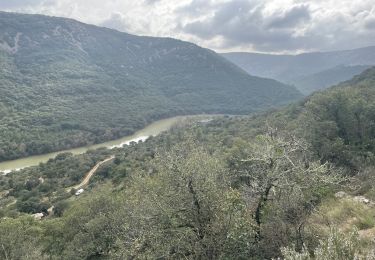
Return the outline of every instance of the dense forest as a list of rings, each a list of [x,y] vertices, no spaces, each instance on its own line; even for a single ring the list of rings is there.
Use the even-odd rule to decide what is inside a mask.
[[[320,260],[375,259],[372,237],[375,232],[375,181],[374,177],[375,161],[375,67],[349,81],[310,96],[299,102],[282,109],[249,116],[224,116],[208,122],[187,122],[144,142],[113,150],[101,149],[77,156],[64,153],[44,164],[0,177],[1,192],[0,255],[3,259],[235,259],[316,259]],[[94,164],[113,154],[115,159],[101,167],[82,195],[76,196],[68,188],[78,183]],[[47,215],[39,222],[28,214],[42,212]]]
[[[210,50],[199,47],[191,43],[167,38],[140,37],[108,29],[85,24],[68,19],[35,15],[28,15],[0,12],[0,161],[98,143],[128,135],[156,120],[179,115],[210,113],[244,114],[282,105],[302,97],[296,89],[273,80],[250,76],[242,70]]]

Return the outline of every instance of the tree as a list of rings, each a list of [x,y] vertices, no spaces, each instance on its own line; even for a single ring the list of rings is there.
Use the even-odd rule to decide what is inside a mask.
[[[47,259],[42,253],[41,241],[43,229],[39,224],[30,217],[22,217],[15,219],[0,219],[0,259],[10,260],[11,259]]]
[[[233,151],[230,161],[233,166],[233,182],[244,189],[244,193],[253,211],[253,218],[257,226],[255,238],[260,244],[265,243],[268,249],[266,253],[273,252],[269,249],[273,240],[283,244],[283,238],[274,239],[268,236],[274,236],[278,232],[288,234],[290,230],[283,232],[276,230],[285,225],[272,225],[273,222],[282,220],[294,229],[294,234],[287,235],[295,238],[296,246],[300,251],[304,243],[304,226],[307,218],[313,209],[318,203],[328,188],[339,183],[341,179],[328,163],[324,164],[311,160],[306,142],[293,136],[280,136],[274,131],[270,130],[267,135],[258,136],[253,142],[247,145],[247,150],[241,148],[241,152]],[[271,227],[267,232],[267,226]],[[276,244],[276,250],[280,245]]]
[[[52,237],[48,246],[53,254],[63,255],[68,259],[78,259],[94,257],[109,257],[121,259],[141,258],[185,258],[189,259],[248,258],[255,254],[252,246],[254,242],[254,224],[249,210],[240,191],[235,189],[231,188],[223,158],[212,156],[195,143],[189,141],[176,146],[169,151],[159,152],[152,162],[153,171],[138,172],[129,178],[124,191],[113,193],[103,188],[95,196],[77,201],[64,215],[61,231],[52,232],[59,237],[63,233],[64,240],[56,243]]]
[[[64,200],[60,200],[62,201],[59,201],[54,205],[53,210],[53,214],[57,217],[62,217],[64,212],[68,207],[69,205],[68,201]]]
[[[156,156],[154,163],[155,172],[150,175],[146,175],[139,177],[133,177],[133,184],[130,191],[135,205],[138,205],[131,210],[137,218],[138,223],[143,223],[142,234],[133,244],[123,248],[121,257],[150,258],[160,257],[166,258],[207,259],[215,259],[228,257],[233,258],[248,258],[253,254],[251,246],[253,242],[254,233],[253,229],[254,223],[250,217],[250,213],[239,191],[231,189],[224,161],[209,154],[196,143],[189,141],[184,143],[177,145],[169,151],[159,152]]]

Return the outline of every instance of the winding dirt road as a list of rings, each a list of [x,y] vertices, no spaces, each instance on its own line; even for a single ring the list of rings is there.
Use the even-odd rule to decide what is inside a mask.
[[[82,188],[83,187],[88,184],[91,178],[101,165],[109,161],[114,159],[115,157],[116,156],[112,156],[104,160],[97,163],[86,175],[82,181],[82,182],[75,186],[68,188],[68,192],[69,192],[73,189],[77,190]]]

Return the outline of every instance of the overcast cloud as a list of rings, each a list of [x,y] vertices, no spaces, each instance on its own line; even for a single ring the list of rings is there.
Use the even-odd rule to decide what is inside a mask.
[[[156,36],[171,37],[193,42],[205,47],[221,52],[226,51],[250,51],[284,53],[294,53],[308,51],[319,51],[358,48],[375,44],[375,7],[374,0],[313,0],[309,1],[295,0],[137,0],[0,0],[0,10],[30,13],[36,13],[73,18],[88,23],[99,25],[134,34]]]

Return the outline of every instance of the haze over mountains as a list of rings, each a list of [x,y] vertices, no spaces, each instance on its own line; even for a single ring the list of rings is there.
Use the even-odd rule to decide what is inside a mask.
[[[229,60],[242,68],[252,75],[263,77],[272,78],[288,84],[292,84],[305,94],[309,94],[317,90],[323,89],[351,78],[355,75],[359,74],[373,65],[375,65],[375,46],[351,50],[327,52],[306,53],[297,55],[278,55],[254,53],[223,53],[222,55]]]
[[[250,76],[242,70],[215,53],[187,42],[166,38],[141,37],[81,23],[74,20],[36,15],[28,15],[0,12],[0,117],[1,121],[0,160],[63,149],[115,138],[126,135],[154,120],[176,115],[206,113],[225,113],[236,114],[247,113],[281,105],[300,98],[301,94],[296,89],[273,80]]]

